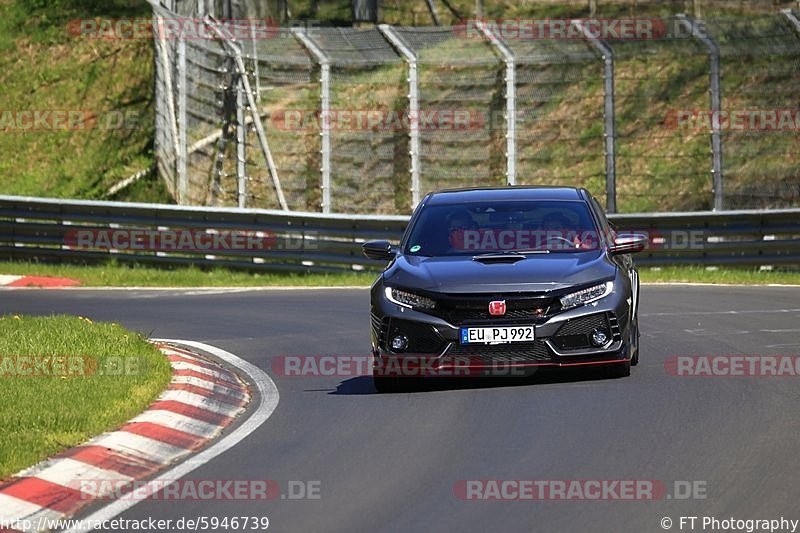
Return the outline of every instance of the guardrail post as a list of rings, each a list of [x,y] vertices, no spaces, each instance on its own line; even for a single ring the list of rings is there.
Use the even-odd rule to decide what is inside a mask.
[[[477,27],[490,42],[499,52],[503,58],[506,68],[505,78],[506,86],[505,98],[506,102],[506,158],[507,166],[506,175],[508,185],[516,185],[516,79],[515,58],[513,53],[499,37],[482,22],[478,22]]]
[[[320,66],[321,74],[320,78],[321,88],[321,102],[320,106],[321,120],[321,178],[322,200],[321,207],[323,213],[329,213],[331,209],[331,167],[330,160],[331,154],[330,131],[331,122],[330,111],[330,60],[318,45],[309,37],[304,28],[295,28],[291,31],[314,57]]]
[[[409,127],[410,159],[412,210],[421,201],[420,181],[420,154],[421,150],[420,143],[419,124],[420,120],[419,99],[418,59],[415,53],[403,40],[390,25],[382,24],[377,27],[381,33],[404,58],[408,65],[409,105]]]
[[[606,209],[608,213],[617,213],[616,188],[616,130],[615,89],[615,66],[613,50],[610,45],[589,32],[581,21],[576,20],[572,23],[580,30],[591,44],[600,54],[604,63],[604,130],[606,189]]]
[[[721,110],[721,82],[720,53],[718,45],[710,35],[693,19],[684,14],[680,14],[676,17],[684,23],[695,37],[708,48],[710,60],[710,86],[711,118],[712,130],[711,134],[712,156],[712,170],[714,201],[714,211],[723,210],[723,166],[720,118]]]
[[[178,204],[188,204],[187,147],[187,87],[186,82],[187,78],[186,47],[185,37],[182,34],[178,42],[178,66],[177,95],[178,101],[177,112],[178,116],[177,123],[177,146],[178,150],[177,155],[177,172],[178,176],[177,199]]]

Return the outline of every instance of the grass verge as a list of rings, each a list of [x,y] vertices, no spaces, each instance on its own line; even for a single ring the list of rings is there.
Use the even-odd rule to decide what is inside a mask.
[[[377,277],[375,273],[356,272],[328,274],[259,273],[218,268],[206,270],[195,267],[179,267],[168,269],[139,265],[131,265],[114,262],[98,265],[49,264],[26,262],[0,262],[0,274],[68,277],[80,281],[82,286],[97,287],[107,286],[112,287],[224,287],[235,286],[240,287],[279,286],[368,286]]]
[[[266,273],[235,271],[222,268],[207,270],[191,267],[164,269],[139,265],[129,265],[114,263],[84,266],[80,265],[15,262],[0,262],[0,274],[68,277],[79,281],[84,287],[226,287],[300,286],[318,287],[333,286],[369,286],[378,274],[374,272],[352,272],[337,274],[300,274]],[[671,282],[684,282],[730,284],[751,284],[755,285],[780,284],[800,285],[800,271],[760,271],[754,268],[722,268],[709,270],[704,267],[684,266],[667,266],[663,267],[639,267],[640,277],[644,283]]]
[[[116,428],[145,409],[169,383],[171,372],[167,359],[141,335],[127,330],[117,324],[95,323],[88,319],[63,315],[46,317],[13,316],[0,316],[0,418],[4,427],[0,439],[0,481],[62,450],[80,444],[91,437]]]
[[[645,283],[660,283],[673,282],[723,284],[761,285],[775,284],[800,285],[800,271],[793,271],[759,270],[755,268],[725,268],[709,269],[705,267],[689,266],[666,266],[662,267],[639,267],[640,280]]]

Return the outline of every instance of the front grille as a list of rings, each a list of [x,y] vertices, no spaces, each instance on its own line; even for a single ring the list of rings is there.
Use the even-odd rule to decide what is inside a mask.
[[[553,343],[561,350],[572,350],[585,349],[595,347],[591,344],[590,335],[595,329],[602,328],[610,332],[614,341],[619,340],[619,329],[616,323],[616,320],[611,313],[600,313],[598,314],[577,318],[568,321],[560,327],[552,338]],[[609,322],[613,317],[613,324]]]
[[[551,353],[544,342],[538,340],[531,343],[513,343],[489,345],[478,345],[453,343],[445,353],[445,359],[459,357],[474,359],[479,362],[492,363],[512,363],[547,362],[551,361]]]
[[[438,334],[433,327],[429,325],[406,320],[396,319],[392,319],[389,323],[388,332],[384,346],[388,345],[389,340],[398,335],[405,335],[409,340],[408,348],[404,351],[408,353],[441,353],[445,346],[446,341]]]
[[[458,326],[504,321],[506,323],[523,323],[534,324],[544,322],[547,318],[560,309],[560,304],[557,298],[544,295],[480,295],[436,297],[437,304],[435,308],[428,312],[445,320],[449,323]],[[501,316],[494,316],[489,314],[489,302],[496,300],[506,300],[506,313]]]

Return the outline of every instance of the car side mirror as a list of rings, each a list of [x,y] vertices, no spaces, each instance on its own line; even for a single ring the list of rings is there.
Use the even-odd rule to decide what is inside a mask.
[[[640,252],[644,249],[648,241],[648,237],[642,234],[628,233],[619,233],[614,240],[614,244],[609,247],[609,253],[612,255],[619,255]]]
[[[368,241],[362,245],[362,252],[367,258],[375,260],[390,260],[396,255],[397,251],[395,247],[388,241],[384,240]]]

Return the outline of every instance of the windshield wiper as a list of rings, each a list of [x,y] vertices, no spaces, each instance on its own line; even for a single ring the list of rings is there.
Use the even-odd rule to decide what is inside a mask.
[[[551,253],[551,249],[524,249],[522,250],[509,250],[508,253],[521,254],[547,254]]]
[[[531,254],[549,254],[551,250],[540,250],[531,249],[527,250],[502,250],[476,255],[471,258],[475,261],[489,261],[493,260],[502,261],[515,261],[525,259]]]

